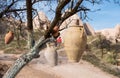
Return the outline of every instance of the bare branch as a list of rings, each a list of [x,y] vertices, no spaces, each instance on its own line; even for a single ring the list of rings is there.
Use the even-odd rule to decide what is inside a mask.
[[[8,10],[17,2],[18,2],[18,0],[14,1],[14,0],[11,1],[13,2],[4,9],[6,10],[3,10],[0,14],[0,18],[2,18],[5,13],[7,13]]]
[[[10,12],[21,11],[27,10],[27,8],[22,8],[24,9],[11,9],[7,11],[7,13]]]
[[[93,4],[94,6],[94,4],[98,4],[102,3],[102,0],[85,0]],[[104,0],[107,1],[109,2],[109,0]]]
[[[48,30],[45,35],[45,39],[46,38],[50,37],[50,33],[52,33],[52,31],[55,25],[57,25],[58,21],[62,20],[61,19],[61,12],[64,7],[71,1],[69,0],[63,0],[65,1],[61,1],[61,3],[59,3],[56,9],[55,17],[51,24],[50,28]]]
[[[77,11],[77,10],[82,2],[83,2],[83,0],[79,0],[76,4],[76,5],[73,10],[76,11]]]
[[[37,43],[30,51],[31,52],[26,53],[21,56],[19,56],[21,57],[17,59],[14,64],[5,74],[3,78],[15,78],[15,76],[19,73],[20,69],[21,69],[33,59],[36,54],[39,54],[36,52],[40,52],[41,51],[36,51],[36,49],[40,48],[39,50],[41,50],[41,48],[45,43],[51,40],[52,38],[45,39],[44,37],[41,37]],[[14,71],[14,72],[13,73],[13,71]]]
[[[79,8],[80,4],[84,1],[83,0],[79,0],[76,4],[74,8],[71,10],[67,11],[62,15],[61,20],[59,23],[59,27],[61,25],[63,21],[67,19],[69,17],[80,11],[88,11],[90,9],[85,8],[81,8],[83,7]]]
[[[33,0],[32,5],[40,1],[44,1],[42,0]]]
[[[74,0],[71,0],[71,11],[72,9],[74,4]]]

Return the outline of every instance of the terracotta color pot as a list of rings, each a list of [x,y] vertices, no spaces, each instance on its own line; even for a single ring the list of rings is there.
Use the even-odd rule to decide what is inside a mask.
[[[59,27],[57,26],[56,25],[53,29],[53,30],[52,34],[54,38],[56,38],[60,35],[59,31]]]
[[[56,25],[53,29],[55,32],[59,31],[59,27],[57,26]]]
[[[52,42],[46,44],[47,46],[46,50],[44,54],[45,57],[47,61],[50,66],[54,66],[57,65],[58,56],[57,53],[55,45],[55,43],[50,43]]]
[[[14,38],[14,33],[11,31],[9,31],[5,36],[5,44],[9,44]]]
[[[85,49],[87,41],[86,32],[85,34],[84,27],[82,26],[71,26],[73,27],[69,27],[66,31],[64,37],[64,45],[65,51],[67,55],[69,63],[70,62],[79,62],[80,59]]]

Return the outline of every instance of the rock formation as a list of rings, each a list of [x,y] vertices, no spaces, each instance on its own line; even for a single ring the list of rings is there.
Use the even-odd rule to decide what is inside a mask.
[[[93,35],[94,36],[95,35],[95,31],[89,23],[87,22],[88,23],[84,23],[84,27],[87,35]]]
[[[102,33],[100,34],[106,37],[106,39],[107,39],[113,42],[114,43],[115,43],[117,39],[119,42],[120,38],[120,24],[118,24],[114,27],[116,28],[110,28],[97,31],[96,33],[99,33],[97,32]]]
[[[39,13],[38,11],[38,15],[33,19],[33,29],[45,29],[46,30],[50,23],[50,22],[45,14],[45,12],[44,14],[41,10]]]

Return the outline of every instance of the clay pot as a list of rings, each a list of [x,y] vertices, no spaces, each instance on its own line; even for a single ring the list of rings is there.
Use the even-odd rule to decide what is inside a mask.
[[[47,47],[45,51],[44,55],[47,61],[50,66],[54,66],[57,65],[58,55],[56,50],[55,43],[53,43],[49,42],[51,43],[46,43]]]
[[[14,33],[11,31],[9,31],[5,36],[5,44],[9,44],[14,38]]]
[[[59,31],[59,27],[57,26],[56,25],[53,29],[54,33],[55,32]]]
[[[60,34],[58,25],[57,27],[56,25],[53,29],[53,30],[52,34],[54,38],[57,38]]]
[[[82,26],[72,26],[68,28],[65,33],[64,38],[64,45],[65,51],[67,55],[69,63],[70,62],[79,62],[80,59],[85,49],[87,41],[86,32],[85,34],[84,27]]]

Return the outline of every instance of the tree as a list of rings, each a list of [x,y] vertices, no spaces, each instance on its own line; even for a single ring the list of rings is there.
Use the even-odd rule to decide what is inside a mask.
[[[26,0],[27,14],[27,22],[28,36],[28,48],[32,48],[33,46],[32,47],[33,43],[33,30],[32,17],[32,0]]]
[[[15,61],[14,65],[12,66],[11,67],[6,73],[3,78],[14,78],[25,65],[31,61],[38,52],[38,51],[35,50],[39,48],[40,51],[41,49],[45,43],[54,38],[51,38],[52,35],[51,34],[53,31],[53,29],[56,25],[59,26],[63,23],[61,22],[63,22],[69,17],[73,15],[78,12],[82,13],[84,16],[85,18],[86,16],[87,11],[90,11],[90,9],[86,6],[84,4],[89,2],[93,4],[94,6],[94,4],[98,4],[102,1],[100,0],[58,0],[58,4],[55,10],[55,16],[53,20],[50,25],[49,29],[48,30],[45,34],[45,35],[41,37],[37,43],[29,52],[24,54],[19,58]],[[33,2],[36,2],[41,0],[33,0]],[[26,0],[26,1],[30,2],[29,1],[31,2],[31,0]],[[28,26],[32,26],[31,24]]]
[[[5,17],[12,17],[18,19],[20,20],[18,21],[22,22],[19,24],[22,24],[23,20],[22,18],[23,16],[22,15],[23,11],[25,16],[25,12],[27,9],[27,15],[26,13],[27,17],[27,23],[28,37],[28,45],[27,45],[29,49],[32,48],[33,44],[32,45],[33,41],[33,32],[32,17],[32,12],[33,10],[32,5],[36,3],[37,2],[42,1],[40,0],[26,0],[26,5],[26,7],[24,7],[25,4],[21,5],[23,6],[17,6],[17,4],[20,4],[18,3],[23,2],[24,3],[25,1],[19,0],[1,0],[0,7],[1,11],[0,9],[0,18]],[[21,33],[21,25],[18,25],[20,27],[16,27],[20,30]],[[19,36],[17,39],[19,40]]]
[[[19,8],[15,7],[17,3],[21,1],[22,0],[0,0],[1,4],[0,2],[0,10],[1,8],[0,13],[0,18],[4,17],[5,16],[9,16],[9,14],[12,15],[12,14],[15,16],[19,14],[16,12],[20,11],[23,11],[27,9],[25,8]],[[15,14],[13,14],[13,13],[14,13]]]
[[[110,46],[111,42],[105,38],[105,37],[100,34],[98,35],[99,41],[98,42],[98,46],[101,50],[101,58],[103,58],[104,54],[106,54],[108,50],[109,52],[110,50]],[[104,49],[107,50],[107,51],[104,51]]]

